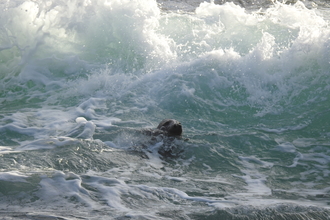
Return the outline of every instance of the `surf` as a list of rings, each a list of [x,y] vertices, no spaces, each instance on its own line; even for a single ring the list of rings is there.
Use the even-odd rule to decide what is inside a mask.
[[[329,138],[329,59],[330,51],[329,10],[315,2],[275,3],[244,6],[237,2],[226,3],[190,1],[183,3],[168,1],[141,0],[137,1],[47,1],[41,2],[17,0],[0,3],[0,134],[0,207],[2,216],[20,216],[24,218],[43,216],[48,219],[55,216],[70,219],[86,217],[189,219],[210,218],[256,219],[261,216],[265,218],[306,219],[315,216],[322,218],[328,215]],[[184,140],[175,142],[182,151],[177,158],[163,158],[157,152],[162,142],[138,145],[145,142],[145,136],[130,131],[156,128],[163,118],[174,118],[182,123]]]

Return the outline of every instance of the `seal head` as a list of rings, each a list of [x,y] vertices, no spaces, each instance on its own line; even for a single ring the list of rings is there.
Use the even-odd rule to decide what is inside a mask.
[[[167,136],[181,136],[182,134],[182,126],[180,122],[176,120],[172,119],[163,119],[159,124],[157,128],[158,129],[166,133]]]

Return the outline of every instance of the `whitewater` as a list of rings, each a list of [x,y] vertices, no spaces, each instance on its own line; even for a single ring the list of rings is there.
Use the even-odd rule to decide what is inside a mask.
[[[327,1],[240,1],[228,2],[222,1],[88,0],[1,0],[0,8],[0,218],[5,219],[271,219],[330,219],[330,7]],[[168,157],[158,153],[166,142],[161,139],[150,141],[150,137],[137,131],[144,129],[155,129],[160,121],[167,118],[179,120],[183,127],[183,137],[170,143],[174,154]]]

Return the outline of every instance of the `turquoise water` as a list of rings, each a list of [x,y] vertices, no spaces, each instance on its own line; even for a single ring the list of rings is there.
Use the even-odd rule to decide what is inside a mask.
[[[329,219],[330,185],[330,110],[330,34],[329,23],[330,13],[326,2],[297,2],[293,4],[276,3],[245,6],[234,3],[204,2],[190,1],[185,2],[143,0],[135,1],[122,0],[106,1],[45,1],[41,2],[17,0],[0,3],[0,149],[0,215],[6,219],[56,218],[70,219]],[[184,131],[183,138],[172,143],[177,157],[165,158],[157,153],[164,144],[162,140],[150,141],[150,137],[139,134],[138,129],[155,128],[163,118],[174,118],[182,123]]]

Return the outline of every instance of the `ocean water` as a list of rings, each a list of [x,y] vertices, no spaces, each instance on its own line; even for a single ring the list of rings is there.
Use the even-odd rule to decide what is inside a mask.
[[[110,0],[1,0],[0,8],[0,218],[6,219],[330,219],[330,82],[330,7],[327,1],[302,1],[284,3],[267,1],[207,2],[198,1]],[[172,141],[173,157],[164,157],[158,153],[166,141],[160,139],[155,141],[137,131],[156,127],[163,118],[174,118],[183,124],[183,138]]]

